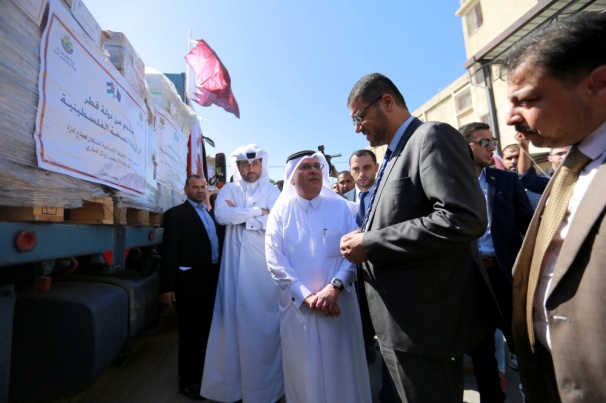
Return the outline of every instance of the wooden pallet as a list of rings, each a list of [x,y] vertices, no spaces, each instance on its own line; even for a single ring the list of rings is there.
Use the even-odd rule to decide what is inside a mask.
[[[64,222],[64,208],[58,207],[30,207],[0,206],[0,220],[5,221],[29,221],[52,222]]]
[[[149,217],[150,211],[133,208],[128,208],[126,215],[128,225],[135,226],[149,226]]]
[[[66,218],[65,222],[76,224],[114,224],[114,208],[112,199],[109,195],[83,201],[83,206],[78,208],[70,209],[66,211]]]
[[[62,222],[72,224],[126,225],[137,226],[152,226],[157,227],[161,226],[163,214],[135,208],[119,207],[115,207],[111,196],[104,196],[83,201],[83,206],[71,209],[65,209],[61,207],[26,207],[0,206],[0,221],[26,221],[49,222]]]
[[[145,210],[135,208],[119,207],[114,207],[114,222],[119,225],[142,226],[152,226],[157,227],[161,225],[162,221],[162,213],[156,213]]]

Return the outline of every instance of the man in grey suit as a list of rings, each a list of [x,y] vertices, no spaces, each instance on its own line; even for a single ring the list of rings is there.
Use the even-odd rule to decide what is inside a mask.
[[[485,200],[478,183],[468,146],[456,129],[444,123],[423,123],[410,115],[399,89],[386,77],[375,72],[360,79],[350,93],[347,104],[357,133],[364,133],[371,146],[388,145],[384,162],[379,171],[371,208],[361,231],[352,232],[341,239],[342,255],[353,263],[363,264],[364,282],[371,315],[382,353],[400,398],[405,402],[453,402],[463,400],[463,355],[473,341],[477,314],[472,267],[472,242],[484,233],[487,223]]]
[[[511,107],[506,121],[537,147],[573,146],[544,191],[530,225],[513,269],[513,334],[524,391],[530,402],[606,402],[606,384],[603,377],[606,372],[606,259],[606,154],[606,13],[585,12],[559,21],[534,32],[520,40],[503,58],[501,73],[507,73],[508,95]]]

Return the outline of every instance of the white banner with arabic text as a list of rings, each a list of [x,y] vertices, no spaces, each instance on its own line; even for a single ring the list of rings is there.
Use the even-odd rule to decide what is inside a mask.
[[[156,179],[165,185],[170,187],[176,191],[183,192],[185,182],[187,174],[187,162],[189,133],[185,134],[181,131],[169,113],[158,106],[156,108],[156,152],[158,164],[156,168]]]
[[[145,190],[147,112],[144,102],[110,62],[105,59],[101,50],[93,44],[67,10],[55,0],[51,0],[47,24],[41,40],[41,68],[39,80],[39,102],[35,136],[39,167],[109,186],[133,194],[143,194]]]

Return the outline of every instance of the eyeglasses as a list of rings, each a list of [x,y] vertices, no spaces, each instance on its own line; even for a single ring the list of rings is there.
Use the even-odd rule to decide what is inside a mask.
[[[352,118],[353,125],[360,124],[362,121],[362,116],[369,107],[378,101],[382,98],[384,94],[381,95],[371,102],[364,108],[360,111],[354,114]]]
[[[499,140],[495,138],[484,138],[477,140],[472,140],[468,142],[471,142],[480,144],[481,148],[485,149],[486,148],[491,144],[494,144],[495,148],[497,145]]]
[[[324,164],[319,163],[316,163],[312,164],[303,164],[299,165],[298,170],[308,172],[312,170],[313,169],[320,171],[323,169],[324,165]]]

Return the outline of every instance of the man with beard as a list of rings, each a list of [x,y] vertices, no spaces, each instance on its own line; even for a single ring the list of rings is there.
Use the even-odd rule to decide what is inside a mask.
[[[453,402],[463,400],[463,355],[471,346],[477,317],[472,260],[472,242],[484,233],[487,224],[485,200],[475,174],[468,146],[456,129],[446,124],[434,122],[424,124],[410,114],[402,95],[392,81],[375,72],[360,79],[350,93],[347,103],[356,131],[365,135],[371,146],[388,145],[375,185],[375,191],[370,201],[371,206],[361,230],[350,233],[341,239],[341,252],[350,262],[362,265],[366,292],[371,316],[382,354],[400,397],[404,402]]]
[[[520,156],[520,148],[518,144],[509,144],[508,146],[504,147],[502,151],[503,155],[502,162],[505,169],[506,170],[514,172],[517,172],[518,163]]]
[[[280,190],[269,181],[267,153],[253,143],[236,149],[229,157],[234,175],[234,182],[226,184],[219,192],[215,205],[215,214],[218,222],[226,225],[226,238],[212,323],[208,344],[202,389],[202,394],[210,399],[223,402],[233,402],[241,399],[246,402],[268,403],[278,401],[284,392],[279,328],[278,293],[267,267],[265,256],[265,232],[268,215],[280,195]]]
[[[363,149],[354,152],[351,156],[349,161],[350,165],[350,172],[356,186],[351,190],[343,195],[348,201],[356,202],[359,206],[358,212],[356,218],[356,223],[361,227],[370,198],[370,192],[375,182],[375,178],[379,167],[375,155],[371,150]]]
[[[203,375],[205,353],[212,316],[219,269],[220,253],[223,232],[221,226],[216,226],[205,204],[207,188],[207,182],[199,176],[193,175],[186,179],[184,191],[188,199],[182,204],[165,211],[163,223],[164,228],[159,290],[161,302],[169,307],[175,307],[177,315],[179,340],[178,359],[179,386],[181,393],[194,400],[204,400],[200,395],[200,381]]]
[[[543,193],[515,264],[513,275],[513,332],[521,378],[529,402],[591,402],[606,401],[606,385],[603,381],[606,365],[606,302],[604,288],[606,281],[606,219],[606,36],[606,13],[586,12],[557,21],[533,32],[516,43],[501,60],[501,72],[507,74],[508,96],[511,107],[506,121],[537,147],[561,147],[572,145],[569,153]]]
[[[473,122],[460,127],[459,130],[471,148],[478,180],[485,196],[488,215],[488,226],[485,233],[478,241],[478,248],[495,300],[481,301],[482,316],[489,326],[489,331],[479,345],[471,352],[480,396],[483,402],[503,402],[505,397],[500,384],[495,353],[494,333],[497,327],[502,330],[510,346],[510,353],[514,352],[511,328],[512,282],[511,270],[534,211],[523,187],[516,173],[504,171],[491,167],[496,146],[496,140],[487,124],[480,122]]]
[[[348,192],[354,188],[354,180],[350,172],[348,171],[341,171],[338,176],[337,182],[339,187],[339,194],[343,195]]]

